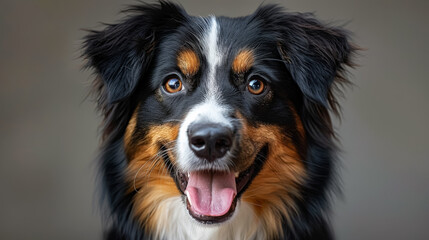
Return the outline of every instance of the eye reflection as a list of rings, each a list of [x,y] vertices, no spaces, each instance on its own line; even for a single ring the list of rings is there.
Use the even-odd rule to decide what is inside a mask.
[[[176,93],[182,90],[182,81],[176,76],[171,76],[164,84],[164,89],[169,93]]]
[[[260,94],[264,91],[265,87],[265,85],[263,81],[259,79],[255,78],[254,78],[250,80],[247,87],[249,92],[255,95],[259,95]]]

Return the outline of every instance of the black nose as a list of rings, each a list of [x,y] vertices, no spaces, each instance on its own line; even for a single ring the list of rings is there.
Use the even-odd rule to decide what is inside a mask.
[[[214,161],[216,158],[220,158],[224,156],[230,149],[232,145],[233,139],[233,133],[231,129],[227,127],[218,124],[208,123],[202,123],[200,124],[194,124],[189,126],[188,131],[189,145],[193,152],[199,157],[207,159],[210,162]]]

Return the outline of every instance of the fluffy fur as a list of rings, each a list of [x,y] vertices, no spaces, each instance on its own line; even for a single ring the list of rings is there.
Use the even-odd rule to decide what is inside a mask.
[[[126,18],[117,24],[109,25],[102,31],[92,31],[85,37],[84,56],[97,75],[93,88],[100,110],[104,116],[100,162],[102,197],[109,214],[109,227],[105,239],[332,239],[327,212],[329,208],[328,200],[335,181],[334,171],[336,146],[329,112],[338,113],[335,91],[339,85],[347,82],[344,76],[345,67],[351,65],[351,56],[355,50],[345,30],[320,23],[311,14],[289,13],[274,5],[262,6],[249,16],[237,18],[189,16],[180,6],[162,1],[157,4],[141,4],[128,9]],[[226,189],[234,192],[232,202],[222,195],[220,203],[227,204],[229,211],[221,216],[216,216],[218,209],[206,214],[193,201],[209,197],[190,192],[191,178],[211,174],[214,183],[223,175],[225,179],[235,173],[235,183],[229,180]],[[193,133],[202,127],[211,131],[222,131],[222,137],[208,153],[199,150],[201,143],[193,140]]]

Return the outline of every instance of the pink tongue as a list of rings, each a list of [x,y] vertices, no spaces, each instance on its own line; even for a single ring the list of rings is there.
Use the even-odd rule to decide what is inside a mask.
[[[186,192],[189,200],[193,211],[199,214],[207,216],[221,216],[226,214],[231,207],[234,198],[236,194],[235,174],[233,173],[198,171],[190,173],[187,187],[185,191]]]

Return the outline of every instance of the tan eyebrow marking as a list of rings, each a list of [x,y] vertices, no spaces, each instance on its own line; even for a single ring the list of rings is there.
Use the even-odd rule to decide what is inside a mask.
[[[187,49],[180,51],[177,57],[177,64],[184,75],[190,76],[195,75],[198,71],[200,66],[200,62],[198,56],[193,50]]]
[[[232,70],[237,74],[245,73],[247,71],[253,66],[254,62],[254,55],[252,51],[248,49],[244,49],[239,52],[235,58],[232,65]]]

